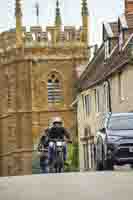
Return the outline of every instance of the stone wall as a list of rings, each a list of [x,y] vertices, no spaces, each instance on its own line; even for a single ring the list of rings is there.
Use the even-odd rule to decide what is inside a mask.
[[[71,108],[71,105],[74,100],[76,96],[76,82],[77,78],[76,73],[76,67],[85,62],[87,62],[87,52],[85,48],[77,49],[70,47],[66,48],[60,48],[54,49],[52,48],[47,50],[45,49],[40,52],[36,50],[33,52],[32,50],[32,76],[31,74],[32,80],[32,113],[33,135],[37,138],[40,134],[43,129],[48,127],[49,121],[55,116],[61,116],[64,122],[64,124],[70,131],[74,127],[76,122],[74,109]],[[60,104],[54,104],[48,103],[48,76],[52,73],[57,73],[59,76],[62,84],[63,100]],[[26,55],[28,56],[28,52]]]
[[[13,62],[5,64],[0,64],[0,103],[1,101],[0,108],[0,130],[1,128],[0,135],[1,146],[0,157],[0,164],[1,166],[0,175],[7,176],[7,175],[30,174],[31,172],[31,163],[32,143],[31,124],[32,126],[31,103],[31,94],[30,71],[30,62],[28,69],[24,60],[14,60]]]

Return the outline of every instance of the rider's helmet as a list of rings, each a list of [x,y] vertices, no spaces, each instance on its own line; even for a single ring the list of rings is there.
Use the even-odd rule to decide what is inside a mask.
[[[54,117],[52,121],[53,126],[54,125],[57,124],[62,125],[63,122],[62,121],[61,117]]]

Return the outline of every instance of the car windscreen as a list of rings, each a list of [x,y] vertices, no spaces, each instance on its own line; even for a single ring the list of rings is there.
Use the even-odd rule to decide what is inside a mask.
[[[108,129],[115,130],[133,130],[133,116],[114,116],[110,118],[108,125]]]

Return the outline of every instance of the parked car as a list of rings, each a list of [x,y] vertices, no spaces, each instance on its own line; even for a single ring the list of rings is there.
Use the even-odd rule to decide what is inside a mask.
[[[100,129],[97,133],[95,157],[96,165],[96,169],[99,170],[104,170],[109,169],[107,170],[112,170],[114,169],[114,165],[119,165],[130,164],[133,169],[133,113],[110,113],[105,117],[105,121],[102,129]]]

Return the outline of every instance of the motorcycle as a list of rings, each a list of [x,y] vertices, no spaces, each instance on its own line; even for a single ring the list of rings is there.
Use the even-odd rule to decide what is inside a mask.
[[[54,149],[54,153],[52,162],[49,167],[50,169],[50,173],[63,173],[64,171],[64,152],[65,146],[66,144],[64,140],[58,139],[52,139],[50,143],[48,144]]]

